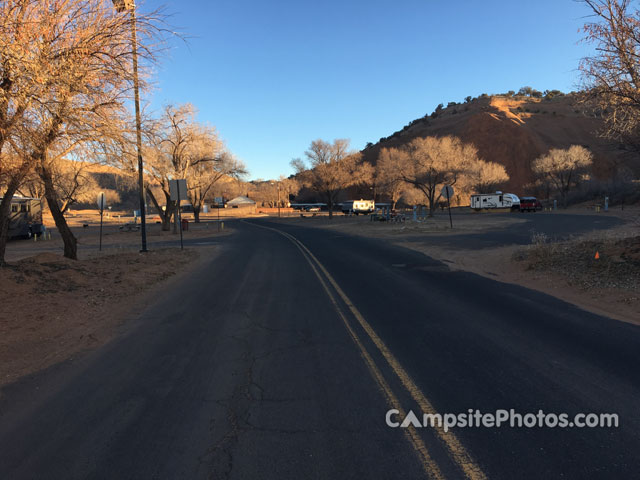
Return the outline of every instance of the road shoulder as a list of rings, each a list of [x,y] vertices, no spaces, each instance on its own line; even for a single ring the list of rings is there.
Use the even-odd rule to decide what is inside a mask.
[[[140,313],[160,296],[192,271],[216,256],[219,247],[209,246],[196,249],[156,249],[144,254],[129,251],[115,254],[95,255],[75,262],[50,253],[42,253],[16,262],[0,270],[0,281],[3,286],[0,299],[0,388],[65,361],[75,359],[104,345],[127,330]]]

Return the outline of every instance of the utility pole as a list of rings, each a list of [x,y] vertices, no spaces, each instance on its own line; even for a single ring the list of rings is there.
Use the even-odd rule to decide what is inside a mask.
[[[137,145],[139,196],[141,225],[141,248],[140,252],[147,252],[146,223],[146,214],[145,201],[143,165],[141,125],[140,99],[139,88],[138,65],[136,7],[134,0],[112,0],[116,11],[120,13],[126,11],[130,12],[132,35],[132,43],[134,94],[136,125],[136,135]]]

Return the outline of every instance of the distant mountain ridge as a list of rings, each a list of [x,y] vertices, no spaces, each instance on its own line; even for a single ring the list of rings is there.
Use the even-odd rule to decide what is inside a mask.
[[[432,114],[413,121],[402,129],[374,144],[368,144],[362,152],[365,160],[375,163],[381,148],[400,147],[418,137],[454,135],[464,141],[475,145],[482,159],[503,164],[511,178],[503,188],[518,194],[525,194],[534,180],[531,167],[533,161],[553,148],[565,148],[575,144],[589,148],[594,154],[594,176],[605,180],[615,173],[616,166],[624,161],[637,175],[640,170],[640,161],[629,157],[629,153],[616,143],[601,137],[598,133],[603,126],[603,119],[579,102],[576,94],[554,93],[540,98],[518,95],[484,95],[475,99],[468,97],[465,103],[451,103],[445,108],[442,104]]]

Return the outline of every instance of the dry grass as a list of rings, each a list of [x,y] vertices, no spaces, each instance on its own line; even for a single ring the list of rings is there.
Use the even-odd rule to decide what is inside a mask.
[[[531,245],[515,253],[513,258],[518,261],[525,261],[527,270],[546,271],[564,277],[569,285],[574,285],[584,290],[599,289],[619,289],[632,292],[640,291],[640,236],[632,232],[618,232],[614,231],[591,235],[563,242],[550,242],[543,234],[534,234]]]

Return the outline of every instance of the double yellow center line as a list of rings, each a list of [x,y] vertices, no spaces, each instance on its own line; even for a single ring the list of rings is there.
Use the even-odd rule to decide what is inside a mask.
[[[421,409],[423,414],[437,414],[435,408],[414,382],[406,371],[327,270],[305,245],[292,235],[281,230],[249,222],[244,222],[251,225],[276,232],[290,240],[301,252],[311,267],[342,320],[347,330],[360,352],[372,376],[384,394],[389,405],[400,412],[400,416],[404,417],[405,413],[399,401],[348,319],[331,289],[329,284],[344,303],[375,346],[404,387]],[[487,478],[454,434],[441,428],[434,428],[438,437],[444,444],[450,457],[469,480],[483,480]],[[440,479],[446,478],[428,451],[422,439],[414,427],[410,426],[405,431],[408,439],[416,451],[424,469],[429,478]]]

